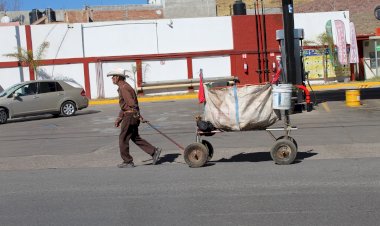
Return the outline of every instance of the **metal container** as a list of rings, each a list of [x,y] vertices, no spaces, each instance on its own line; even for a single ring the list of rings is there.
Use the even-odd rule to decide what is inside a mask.
[[[360,96],[360,90],[346,90],[346,106],[351,107],[357,107],[361,105]]]

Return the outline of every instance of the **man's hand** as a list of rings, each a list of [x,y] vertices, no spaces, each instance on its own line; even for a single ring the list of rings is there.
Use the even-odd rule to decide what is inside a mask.
[[[122,121],[122,118],[118,117],[115,121],[114,125],[116,126],[114,127],[119,127]]]
[[[140,114],[140,120],[142,123],[146,123],[150,121],[145,120]]]

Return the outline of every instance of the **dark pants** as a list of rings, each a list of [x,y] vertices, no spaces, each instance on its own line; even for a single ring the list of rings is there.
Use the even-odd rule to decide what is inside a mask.
[[[125,114],[122,121],[121,126],[121,131],[119,137],[119,143],[121,158],[122,158],[124,162],[129,163],[133,161],[133,157],[130,155],[129,150],[129,140],[131,140],[144,151],[148,154],[152,156],[156,147],[153,146],[145,140],[141,138],[138,131],[138,127],[140,123],[140,121],[136,118],[134,118],[133,114]]]

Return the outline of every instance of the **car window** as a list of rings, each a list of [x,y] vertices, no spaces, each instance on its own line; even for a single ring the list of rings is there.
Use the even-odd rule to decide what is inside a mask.
[[[16,84],[14,85],[13,85],[0,93],[0,97],[2,97],[10,94],[16,89],[18,89],[16,88],[22,85],[20,84]]]
[[[63,91],[63,89],[61,85],[57,82],[56,83],[56,90],[59,91]]]
[[[22,96],[35,95],[37,92],[37,83],[31,83],[27,84],[17,89],[17,90],[14,92],[20,96]]]
[[[43,93],[56,92],[57,91],[56,82],[40,82],[39,85],[39,92],[40,94]]]

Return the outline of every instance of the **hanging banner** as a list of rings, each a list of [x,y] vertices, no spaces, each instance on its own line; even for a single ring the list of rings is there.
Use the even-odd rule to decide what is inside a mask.
[[[335,52],[335,47],[333,42],[329,42],[328,44],[329,50],[330,60],[332,65],[335,66],[335,56],[334,58]],[[325,26],[326,32],[326,34],[329,40],[333,40],[332,24],[331,20],[328,20]]]
[[[104,82],[103,77],[103,73],[102,62],[98,62],[95,64],[96,72],[96,76],[97,94],[97,98],[105,98]]]
[[[335,20],[336,36],[336,42],[338,53],[338,60],[341,65],[346,65],[348,64],[347,53],[346,39],[345,30],[345,26],[343,21],[339,20]]]
[[[350,22],[350,35],[351,39],[350,52],[350,63],[359,63],[358,50],[356,35],[355,27],[353,22]]]

